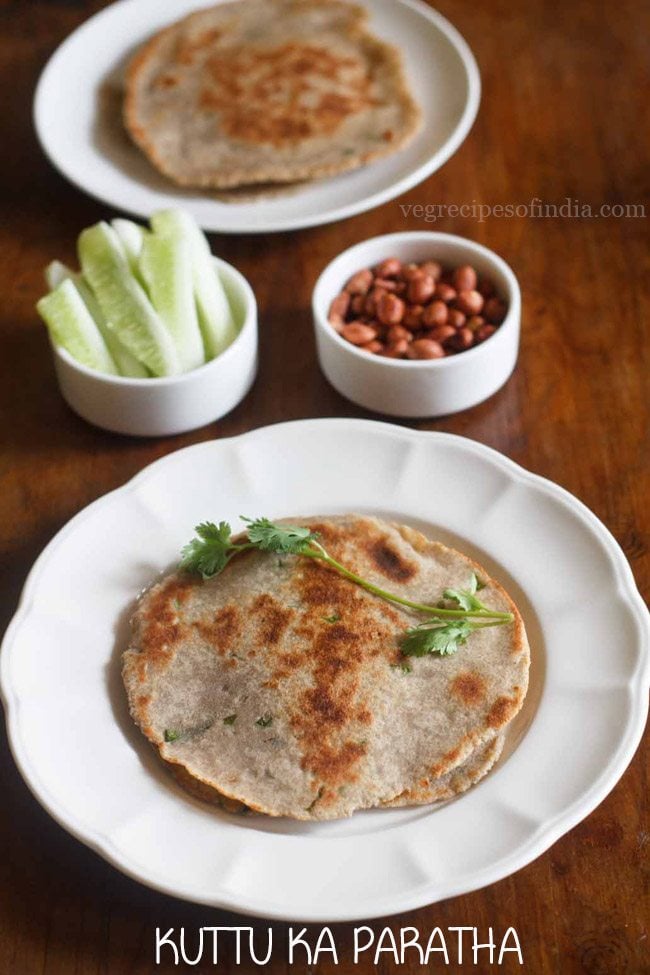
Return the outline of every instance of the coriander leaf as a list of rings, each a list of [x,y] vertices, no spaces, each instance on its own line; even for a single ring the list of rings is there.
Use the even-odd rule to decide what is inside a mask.
[[[390,665],[392,669],[398,670],[403,673],[407,674],[412,672],[412,665],[405,663],[399,663],[395,664]]]
[[[470,578],[469,586],[466,590],[446,589],[443,594],[446,599],[454,601],[464,610],[469,612],[487,609],[475,595],[479,584],[476,574],[472,572]]]
[[[186,570],[198,572],[202,575],[203,579],[207,579],[222,571],[226,566],[233,548],[231,540],[231,529],[229,523],[221,521],[218,526],[211,522],[205,522],[195,527],[196,537],[182,548],[180,567]]]
[[[235,722],[237,718],[237,714],[233,714],[228,716],[223,719],[223,724],[225,725],[232,726]]]
[[[436,654],[444,656],[456,653],[460,645],[464,644],[475,627],[470,621],[463,619],[447,622],[442,619],[435,617],[423,624],[410,629],[401,637],[400,642],[402,653],[407,656],[424,656],[428,654]]]
[[[273,718],[271,714],[265,714],[256,720],[255,724],[260,727],[265,728],[272,724]]]
[[[164,729],[164,742],[170,743],[178,740],[181,736],[181,732],[171,729]]]
[[[276,524],[265,518],[252,519],[243,517],[241,518],[248,523],[248,539],[256,547],[264,551],[292,554],[300,554],[309,548],[310,543],[316,536],[308,528],[290,525]]]
[[[324,622],[331,624],[333,624],[341,620],[341,616],[337,613],[334,613],[328,616],[323,616],[321,617]]]

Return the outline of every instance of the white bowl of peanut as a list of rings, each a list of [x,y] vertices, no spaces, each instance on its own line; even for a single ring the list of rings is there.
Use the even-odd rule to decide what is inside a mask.
[[[434,232],[410,232],[381,236],[356,244],[335,258],[323,271],[313,291],[313,315],[319,363],[327,379],[343,396],[372,411],[400,417],[431,417],[455,413],[478,404],[494,394],[509,378],[517,362],[522,301],[518,282],[510,267],[495,252],[463,237]]]

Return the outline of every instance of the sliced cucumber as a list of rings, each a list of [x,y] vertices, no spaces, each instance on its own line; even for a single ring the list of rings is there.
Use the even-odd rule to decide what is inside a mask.
[[[188,371],[196,368],[206,362],[193,289],[192,267],[189,244],[182,238],[161,236],[154,233],[145,238],[140,257],[140,270],[153,305],[162,318],[172,335],[183,371]]]
[[[126,219],[116,218],[111,221],[111,225],[119,238],[126,255],[131,270],[135,277],[143,284],[145,284],[141,276],[139,262],[143,244],[148,233],[141,225]]]
[[[199,319],[207,359],[213,358],[222,352],[233,341],[238,333],[228,299],[216,269],[207,239],[192,217],[184,211],[170,209],[157,212],[151,217],[151,225],[156,233],[174,239],[187,241],[190,249],[193,275],[194,294],[198,309]]]
[[[78,249],[83,275],[95,294],[110,330],[114,332],[125,347],[156,376],[176,375],[180,370],[180,363],[170,334],[161,318],[153,307],[145,291],[131,273],[127,258],[114,229],[104,221],[83,231],[79,237]]]
[[[67,350],[72,357],[87,367],[107,374],[117,374],[117,369],[114,361],[93,318],[87,308],[72,280],[66,278],[56,288],[37,303],[37,310],[45,322],[56,345],[60,346]]]
[[[123,346],[115,332],[111,331],[107,325],[106,320],[96,299],[90,287],[80,274],[76,273],[61,262],[55,260],[50,263],[45,271],[46,280],[51,290],[56,289],[64,280],[70,280],[76,288],[95,322],[121,375],[133,378],[143,378],[148,376],[148,372],[145,366],[141,363]]]

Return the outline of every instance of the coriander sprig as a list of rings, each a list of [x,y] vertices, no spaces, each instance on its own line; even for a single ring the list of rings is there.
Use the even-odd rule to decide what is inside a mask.
[[[369,592],[387,601],[427,615],[428,619],[405,633],[401,641],[402,650],[405,655],[420,656],[431,653],[446,655],[453,654],[474,630],[482,627],[502,625],[513,622],[513,614],[489,609],[475,594],[483,587],[473,572],[467,590],[458,590],[449,588],[444,591],[445,600],[457,603],[458,609],[442,605],[434,606],[416,602],[388,591],[353,572],[330,555],[320,541],[316,533],[305,527],[275,523],[266,518],[253,519],[241,517],[247,524],[247,541],[233,542],[231,528],[227,522],[205,522],[196,527],[196,537],[182,549],[181,567],[189,571],[197,571],[205,580],[221,572],[235,555],[252,548],[284,555],[291,554],[317,560],[326,564],[345,578]]]

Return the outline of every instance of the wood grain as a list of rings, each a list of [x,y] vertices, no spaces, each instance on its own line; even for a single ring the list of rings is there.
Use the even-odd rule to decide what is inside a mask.
[[[323,265],[343,247],[377,233],[435,226],[403,215],[399,203],[526,203],[536,197],[561,205],[567,198],[592,205],[650,203],[648,162],[650,30],[642,5],[629,0],[610,5],[574,0],[565,3],[441,0],[437,7],[458,26],[476,52],[483,76],[483,99],[478,120],[467,142],[444,168],[400,200],[335,226],[253,239],[213,237],[214,248],[249,276],[260,302],[262,366],[257,384],[244,402],[220,424],[174,439],[136,441],[96,431],[72,414],[58,396],[45,335],[33,312],[44,265],[54,257],[72,260],[78,229],[106,215],[104,209],[59,178],[37,147],[31,128],[31,98],[38,73],[57,43],[103,3],[74,0],[0,0],[0,82],[6,96],[0,157],[0,266],[2,355],[0,359],[0,628],[10,619],[28,568],[46,542],[79,508],[124,482],[150,461],[182,446],[289,418],[366,415],[330,389],[316,366],[309,311],[310,288]],[[496,249],[514,266],[524,290],[523,340],[519,367],[505,388],[485,404],[460,415],[414,426],[458,433],[483,441],[576,494],[609,526],[630,560],[642,593],[650,592],[649,520],[648,345],[650,258],[646,218],[489,218],[484,221],[445,217],[435,223],[436,229],[465,234]],[[644,744],[618,786],[593,814],[530,866],[495,886],[390,920],[393,929],[412,924],[427,932],[435,926],[515,927],[523,944],[525,971],[534,975],[646,975],[650,974],[649,899],[648,746]],[[155,894],[118,873],[60,829],[30,796],[13,764],[3,732],[0,757],[0,975],[142,975],[155,971],[214,971],[211,965],[182,969],[153,963],[154,928],[227,924],[228,916]],[[317,972],[351,972],[351,926],[336,926],[342,964],[316,965]],[[285,925],[273,925],[278,945],[269,971],[285,972]],[[496,966],[437,964],[432,971],[497,971]],[[235,971],[233,952],[225,952],[218,969]],[[498,971],[521,971],[511,955]],[[384,958],[378,971],[399,970]],[[398,971],[422,970],[411,960]],[[373,971],[367,960],[354,971]]]

